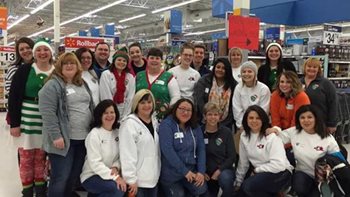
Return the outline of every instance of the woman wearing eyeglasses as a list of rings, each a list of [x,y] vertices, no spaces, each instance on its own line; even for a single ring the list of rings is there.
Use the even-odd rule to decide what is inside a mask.
[[[161,153],[161,163],[162,161],[160,181],[166,197],[180,197],[188,195],[192,195],[197,196],[206,194],[207,188],[204,175],[206,170],[205,147],[202,130],[198,126],[196,121],[193,103],[188,99],[182,98],[174,104],[169,116],[162,121],[159,128],[160,145]]]

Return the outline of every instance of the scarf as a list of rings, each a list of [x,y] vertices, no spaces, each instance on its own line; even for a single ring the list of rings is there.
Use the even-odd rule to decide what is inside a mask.
[[[124,101],[124,94],[126,89],[125,82],[126,76],[126,72],[123,70],[120,76],[116,69],[113,69],[113,73],[115,77],[116,81],[116,92],[114,96],[113,97],[113,101],[118,104],[123,103]]]
[[[213,77],[212,86],[209,94],[209,98],[208,101],[212,102],[218,105],[221,111],[221,116],[220,121],[222,121],[226,119],[228,115],[229,111],[230,100],[232,92],[230,88],[229,88],[226,90],[223,89],[223,87],[219,87],[217,84],[215,77]]]

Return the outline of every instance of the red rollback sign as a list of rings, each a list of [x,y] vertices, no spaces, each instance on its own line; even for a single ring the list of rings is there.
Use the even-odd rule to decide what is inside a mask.
[[[229,48],[236,47],[238,47],[244,49],[254,50],[258,50],[259,44],[259,27],[260,19],[256,17],[248,17],[231,15],[230,17],[229,15]]]

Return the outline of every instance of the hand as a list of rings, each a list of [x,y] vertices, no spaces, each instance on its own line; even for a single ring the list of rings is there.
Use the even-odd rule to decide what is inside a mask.
[[[213,174],[211,177],[212,180],[218,180],[218,178],[221,173],[221,172],[218,168]]]
[[[192,183],[195,179],[195,175],[196,176],[192,171],[189,171],[185,176],[188,182]]]
[[[133,183],[135,184],[130,184],[129,187],[129,192],[134,195],[136,196],[138,189],[137,183]]]
[[[336,127],[327,127],[327,129],[328,133],[333,134],[334,134],[335,130],[336,132]]]
[[[64,149],[65,145],[65,143],[63,137],[61,137],[53,141],[53,145],[58,149]]]
[[[127,188],[127,185],[123,178],[119,176],[116,180],[118,190],[120,190],[124,192],[126,192]]]
[[[111,175],[116,175],[114,176],[119,175],[119,171],[117,167],[112,167],[111,170]]]
[[[205,175],[205,180],[208,181],[210,180],[210,178],[208,174],[206,172],[205,174],[204,177]]]
[[[195,186],[197,186],[198,187],[203,185],[205,180],[204,175],[198,172],[195,177]]]
[[[10,135],[14,137],[20,137],[21,135],[21,131],[20,127],[13,127],[15,128],[10,128]]]
[[[278,135],[278,129],[271,127],[273,128],[267,128],[266,131],[266,135],[270,135],[272,133],[276,133],[274,134]]]

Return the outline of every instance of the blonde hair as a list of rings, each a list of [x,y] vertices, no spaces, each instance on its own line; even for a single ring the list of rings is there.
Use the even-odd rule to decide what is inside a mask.
[[[209,102],[205,104],[204,107],[203,113],[204,115],[211,111],[214,111],[220,113],[222,112],[219,106],[216,104],[212,102]]]
[[[236,47],[234,47],[229,50],[228,59],[231,64],[232,64],[231,56],[234,52],[238,52],[240,54],[241,58],[241,62],[239,63],[242,63],[243,57],[243,53],[241,49]]]
[[[306,73],[305,74],[306,66],[308,66],[309,65],[313,67],[313,66],[317,66],[318,68],[317,76],[322,76],[323,74],[321,65],[322,63],[319,59],[310,57],[311,58],[309,58],[304,62],[303,67],[304,71],[303,72],[304,76]]]
[[[82,78],[82,74],[83,70],[79,60],[78,59],[74,53],[70,52],[67,52],[60,55],[56,63],[55,64],[55,68],[50,77],[48,78],[50,78],[54,75],[58,76],[59,77],[65,81],[67,84],[67,82],[64,75],[63,76],[62,69],[64,63],[70,62],[76,64],[77,68],[77,71],[74,77],[73,76],[72,84],[79,86],[83,85],[84,82]]]
[[[147,89],[142,89],[137,92],[136,93],[133,98],[132,103],[132,113],[137,113],[137,108],[139,103],[144,99],[146,99],[143,97],[148,96],[151,98],[153,105],[152,113],[154,112],[155,108],[155,100],[153,95],[151,91]],[[148,98],[147,99],[148,101]]]

